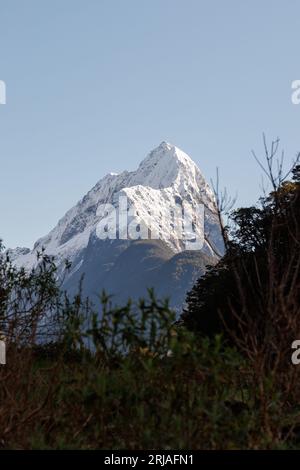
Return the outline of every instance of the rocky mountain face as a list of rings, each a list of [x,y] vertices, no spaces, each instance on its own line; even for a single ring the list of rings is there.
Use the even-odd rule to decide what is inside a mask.
[[[19,248],[10,251],[11,257],[16,265],[31,269],[37,265],[37,253],[44,248],[47,254],[54,256],[58,269],[58,277],[63,276],[65,260],[71,262],[71,268],[65,277],[64,286],[71,294],[76,292],[81,279],[84,275],[83,292],[95,300],[103,288],[107,293],[113,294],[115,303],[125,302],[130,296],[133,300],[145,296],[146,288],[154,288],[158,297],[170,297],[170,302],[173,307],[180,310],[186,294],[197,278],[203,274],[208,264],[214,264],[223,252],[223,244],[215,206],[213,192],[206,182],[199,169],[189,156],[173,145],[163,142],[141,162],[136,171],[131,172],[125,171],[120,174],[108,174],[103,178],[71,209],[64,216],[50,233],[36,242],[33,249]]]

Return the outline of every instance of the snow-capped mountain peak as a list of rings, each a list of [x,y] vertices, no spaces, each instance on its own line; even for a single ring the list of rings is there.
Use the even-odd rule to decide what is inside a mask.
[[[180,149],[173,145],[164,141],[159,146],[149,153],[145,159],[140,164],[137,170],[132,175],[132,183],[151,187],[155,189],[165,188],[170,186],[175,183],[180,171],[185,173],[188,178],[190,176],[195,172],[196,166],[192,159]]]
[[[205,205],[205,213],[204,217],[206,238],[203,249],[211,255],[215,257],[215,250],[222,252],[222,244],[218,222],[215,212],[215,206],[213,193],[207,184],[199,168],[187,154],[175,146],[165,141],[149,153],[136,170],[131,172],[125,171],[119,174],[111,173],[102,178],[73,208],[69,210],[52,231],[46,236],[37,241],[32,251],[11,252],[17,265],[29,268],[36,266],[36,253],[44,247],[47,254],[55,256],[58,266],[62,266],[65,259],[72,261],[75,271],[80,264],[90,240],[95,234],[101,217],[98,209],[100,205],[109,204],[118,209],[119,200],[120,196],[126,196],[131,207],[131,214],[137,214],[141,220],[148,224],[150,218],[151,232],[158,234],[160,238],[175,254],[186,249],[182,240],[177,238],[172,223],[161,221],[168,220],[167,215],[176,202],[185,200],[194,208],[201,203]],[[201,221],[196,223],[195,228],[196,235],[203,236],[203,225]]]

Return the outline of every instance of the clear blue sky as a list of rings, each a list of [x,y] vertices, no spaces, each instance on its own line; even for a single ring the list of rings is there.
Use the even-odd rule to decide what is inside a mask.
[[[251,149],[262,150],[261,137],[263,130],[269,138],[280,136],[289,159],[300,149],[300,107],[291,104],[291,81],[300,78],[299,46],[300,42],[300,1],[246,1],[234,0],[0,0],[0,78],[7,83],[7,105],[0,105],[0,235],[7,246],[31,246],[35,240],[49,231],[57,222],[102,176],[111,171],[133,170],[148,152],[163,140],[170,141],[184,150],[197,162],[208,180],[214,176],[216,166],[220,168],[223,185],[232,193],[238,192],[240,205],[254,203],[259,195],[260,173],[250,155]]]

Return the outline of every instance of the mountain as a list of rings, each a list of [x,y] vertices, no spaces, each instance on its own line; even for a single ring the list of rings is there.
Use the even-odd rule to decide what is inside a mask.
[[[147,288],[153,287],[159,297],[171,296],[171,306],[180,309],[186,294],[197,278],[204,273],[206,265],[215,263],[223,251],[223,244],[215,206],[214,195],[199,169],[189,156],[173,145],[163,141],[158,147],[148,154],[136,171],[105,175],[72,209],[70,209],[50,233],[36,242],[33,249],[19,248],[10,251],[11,257],[16,265],[31,269],[37,265],[37,253],[44,248],[46,253],[55,257],[59,278],[63,275],[66,258],[72,265],[64,280],[64,287],[71,293],[76,292],[80,279],[84,274],[83,293],[95,298],[102,289],[113,295],[116,302],[122,302],[130,297],[134,299],[144,296]]]

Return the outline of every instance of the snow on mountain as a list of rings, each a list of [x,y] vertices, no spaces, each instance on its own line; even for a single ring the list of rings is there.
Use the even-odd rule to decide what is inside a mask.
[[[37,252],[44,248],[46,253],[55,257],[58,268],[62,269],[66,259],[73,263],[72,273],[79,269],[82,262],[82,254],[87,247],[91,238],[95,236],[97,226],[101,219],[98,209],[100,205],[109,204],[118,209],[120,196],[126,196],[130,205],[129,220],[136,216],[149,227],[151,235],[155,233],[158,238],[167,244],[174,254],[182,252],[187,248],[183,240],[177,237],[176,226],[176,213],[173,222],[168,216],[172,207],[186,200],[193,209],[200,204],[204,204],[204,220],[205,240],[202,251],[215,258],[217,252],[222,253],[223,247],[218,221],[215,210],[214,197],[213,193],[197,166],[188,155],[178,148],[166,142],[162,142],[158,147],[151,152],[141,163],[136,171],[129,172],[125,171],[120,174],[110,173],[103,178],[71,209],[64,216],[50,233],[36,242],[32,251],[24,249],[11,250],[12,259],[17,266],[23,266],[29,270],[37,264]],[[195,236],[199,237],[203,236],[203,225],[201,220],[196,220],[193,228]]]

